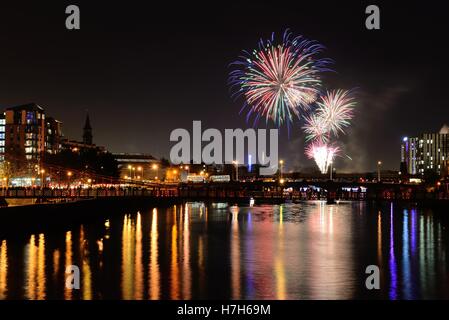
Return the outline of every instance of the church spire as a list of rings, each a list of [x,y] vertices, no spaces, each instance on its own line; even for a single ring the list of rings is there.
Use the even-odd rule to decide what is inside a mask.
[[[83,130],[83,143],[87,145],[92,145],[93,143],[92,128],[90,122],[89,114],[87,113],[86,112],[86,117],[85,124]]]

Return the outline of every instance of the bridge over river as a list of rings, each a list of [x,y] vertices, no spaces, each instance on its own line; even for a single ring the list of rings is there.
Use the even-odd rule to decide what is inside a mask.
[[[265,182],[258,181],[254,182],[204,183],[199,184],[191,183],[169,184],[164,183],[158,184],[154,183],[135,186],[124,186],[81,188],[0,188],[0,201],[5,202],[5,199],[35,199],[39,202],[62,200],[70,201],[79,199],[108,198],[171,198],[199,200],[247,200],[251,198],[267,201],[271,200],[290,201],[328,199],[329,203],[339,199],[344,200],[417,200],[429,198],[429,194],[422,186],[407,184],[361,183],[325,181],[286,182],[282,184],[275,182]],[[441,197],[446,198],[447,195],[432,194],[431,197]]]

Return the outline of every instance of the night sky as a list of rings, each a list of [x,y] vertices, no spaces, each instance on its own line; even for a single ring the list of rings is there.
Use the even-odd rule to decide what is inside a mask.
[[[227,82],[229,66],[244,49],[253,50],[260,38],[269,38],[273,31],[280,37],[285,29],[322,43],[327,49],[321,56],[333,59],[335,73],[325,73],[324,83],[327,88],[357,88],[357,110],[353,125],[342,141],[345,151],[353,160],[344,157],[337,160],[337,171],[373,171],[380,159],[388,169],[399,169],[400,143],[403,136],[436,131],[449,119],[448,98],[448,50],[446,46],[449,11],[442,7],[441,1],[427,1],[420,5],[407,1],[394,1],[396,7],[377,1],[344,1],[345,5],[336,6],[337,1],[296,1],[291,3],[276,1],[264,3],[258,1],[212,2],[201,4],[167,2],[165,7],[141,1],[95,1],[95,6],[86,1],[56,2],[44,5],[23,2],[12,5],[0,4],[0,107],[35,102],[45,108],[47,114],[63,121],[65,137],[80,139],[86,110],[90,113],[95,143],[106,146],[111,152],[141,152],[168,157],[170,147],[169,134],[174,128],[185,128],[191,131],[192,120],[202,120],[203,127],[226,128],[246,128],[250,126],[239,112],[242,102],[231,99]],[[285,159],[287,170],[311,168],[314,164],[303,155],[303,134],[296,122],[289,138],[283,129],[280,138],[280,158]],[[76,3],[81,9],[81,31],[65,30],[65,6]],[[381,11],[381,30],[370,31],[365,28],[365,7],[369,4],[379,4]]]

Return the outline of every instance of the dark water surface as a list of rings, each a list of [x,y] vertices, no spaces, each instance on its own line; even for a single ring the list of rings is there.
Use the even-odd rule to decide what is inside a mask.
[[[198,202],[162,208],[148,208],[137,211],[124,208],[114,215],[103,213],[104,219],[32,233],[19,230],[12,235],[0,236],[0,299],[268,299],[449,299],[448,213],[389,204],[382,206],[372,206],[362,202],[342,202],[336,205],[327,205],[323,202],[311,202],[296,204],[243,206],[239,207],[221,203],[206,204]],[[367,290],[365,286],[365,268],[369,265],[378,265],[380,269],[380,290]],[[80,290],[72,290],[65,288],[66,266],[77,265],[81,271]],[[0,230],[9,227],[1,224]]]

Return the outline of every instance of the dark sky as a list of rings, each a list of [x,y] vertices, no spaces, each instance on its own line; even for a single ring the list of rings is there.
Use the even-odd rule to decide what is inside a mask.
[[[169,1],[163,6],[146,1],[94,1],[55,1],[42,5],[43,1],[17,2],[13,5],[0,4],[0,106],[4,107],[31,102],[39,103],[51,115],[64,122],[64,135],[73,139],[80,139],[86,108],[90,115],[94,131],[94,142],[114,152],[144,152],[167,157],[170,149],[169,134],[175,128],[191,128],[193,120],[202,120],[203,127],[228,128],[248,127],[244,116],[239,115],[241,101],[235,102],[230,97],[227,82],[230,64],[244,49],[253,50],[260,38],[268,38],[273,31],[280,36],[286,28],[322,43],[327,49],[322,56],[333,58],[335,74],[325,74],[324,83],[327,88],[357,88],[357,112],[352,127],[342,141],[344,150],[353,160],[343,157],[337,163],[337,169],[356,171],[374,170],[377,160],[383,160],[386,168],[399,169],[399,146],[402,136],[438,130],[449,119],[448,98],[448,50],[446,46],[449,14],[440,1],[428,1],[419,3],[394,1],[395,5],[377,1],[334,1],[297,1],[273,1],[265,3],[259,1],[211,2],[205,4],[186,2],[182,5]],[[289,138],[284,130],[280,137],[280,157],[285,159],[288,169],[309,167],[314,164],[303,156],[303,135],[298,124]],[[81,8],[81,31],[65,30],[65,6],[76,3]],[[381,30],[371,31],[365,29],[365,6],[376,3],[381,8]]]

